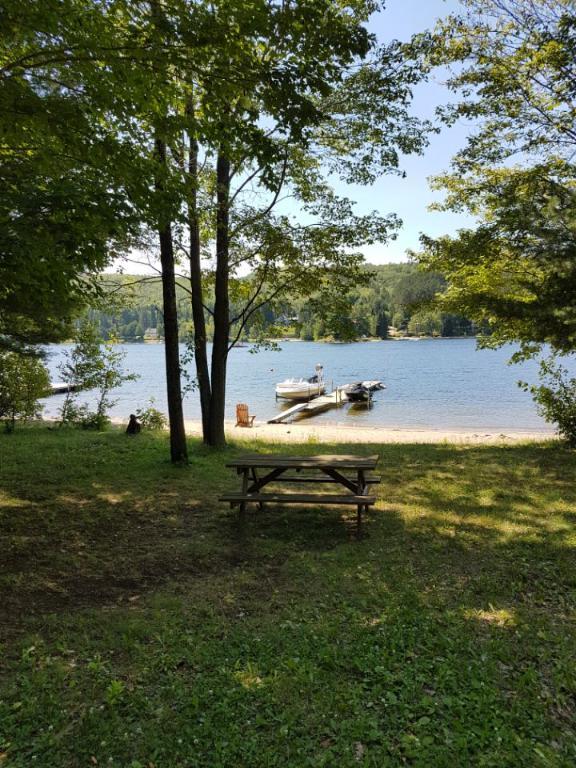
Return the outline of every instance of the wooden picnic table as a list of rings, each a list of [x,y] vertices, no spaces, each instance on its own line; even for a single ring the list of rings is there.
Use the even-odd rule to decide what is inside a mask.
[[[370,473],[376,468],[379,456],[375,455],[366,456],[337,454],[333,455],[298,456],[271,454],[250,454],[242,456],[226,465],[242,476],[242,486],[240,492],[223,494],[219,501],[229,502],[231,507],[239,506],[241,516],[245,514],[246,503],[257,503],[262,510],[265,503],[291,503],[317,505],[353,505],[357,507],[357,535],[361,535],[362,512],[375,503],[376,498],[368,493],[369,486],[380,481]],[[271,484],[287,484],[338,485],[337,493],[291,493],[283,490],[263,493],[262,489]]]

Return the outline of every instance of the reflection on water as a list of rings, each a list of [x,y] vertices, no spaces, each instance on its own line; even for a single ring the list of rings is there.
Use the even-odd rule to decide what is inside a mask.
[[[314,421],[375,426],[426,428],[509,429],[541,429],[547,427],[536,412],[530,396],[517,387],[519,378],[534,384],[537,380],[537,366],[533,361],[516,366],[506,365],[512,349],[477,350],[474,339],[440,339],[436,340],[369,342],[349,344],[329,344],[306,342],[283,342],[279,352],[263,351],[253,354],[248,347],[233,349],[229,357],[227,388],[227,418],[234,419],[236,402],[246,402],[259,421],[272,418],[294,403],[275,399],[275,384],[287,378],[313,376],[316,363],[322,363],[328,388],[359,380],[378,379],[384,382],[386,389],[375,393],[372,406],[346,404],[313,416]],[[163,345],[130,344],[122,345],[126,353],[125,368],[141,377],[123,386],[116,394],[118,402],[112,411],[112,415],[124,417],[154,397],[156,407],[166,411]],[[198,393],[191,393],[185,400],[186,419],[200,419]],[[66,346],[58,345],[50,349],[49,366],[58,381],[57,365]],[[55,415],[61,401],[58,396],[46,400],[46,414]],[[576,363],[571,359],[569,367],[576,372]],[[83,399],[89,402],[91,397],[86,393]]]

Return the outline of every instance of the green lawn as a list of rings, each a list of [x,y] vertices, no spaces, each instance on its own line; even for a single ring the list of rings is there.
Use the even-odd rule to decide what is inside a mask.
[[[0,435],[0,766],[52,768],[103,766],[150,768],[313,766],[447,766],[576,766],[576,533],[576,455],[554,444],[498,447],[400,445],[364,446],[365,453],[380,453],[383,479],[376,508],[366,515],[365,540],[354,541],[354,510],[279,508],[250,512],[247,531],[239,530],[235,516],[216,500],[221,489],[237,489],[237,477],[224,467],[230,456],[246,450],[246,444],[213,454],[192,441],[190,468],[170,466],[166,437],[143,434],[132,440],[116,430],[102,435],[42,428]],[[358,452],[360,446],[247,446],[287,453]]]

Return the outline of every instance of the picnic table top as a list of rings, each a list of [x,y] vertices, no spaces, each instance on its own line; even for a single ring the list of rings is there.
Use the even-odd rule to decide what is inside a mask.
[[[300,456],[269,454],[245,454],[230,462],[225,466],[235,468],[320,468],[324,467],[338,469],[365,469],[370,470],[375,468],[379,458],[377,454],[366,456],[345,454]]]

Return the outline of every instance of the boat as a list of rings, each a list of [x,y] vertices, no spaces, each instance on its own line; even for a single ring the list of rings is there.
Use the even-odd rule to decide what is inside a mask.
[[[345,385],[339,388],[348,401],[359,403],[368,402],[371,398],[374,391],[385,389],[385,385],[380,380],[368,380],[366,381],[359,381]]]
[[[326,388],[323,377],[323,366],[319,364],[315,366],[316,374],[308,379],[302,378],[291,378],[277,384],[275,389],[276,397],[291,400],[307,400],[313,397],[323,394]]]
[[[348,401],[353,402],[367,402],[370,397],[370,390],[363,386],[362,382],[355,382],[344,387],[342,391],[343,391]]]

